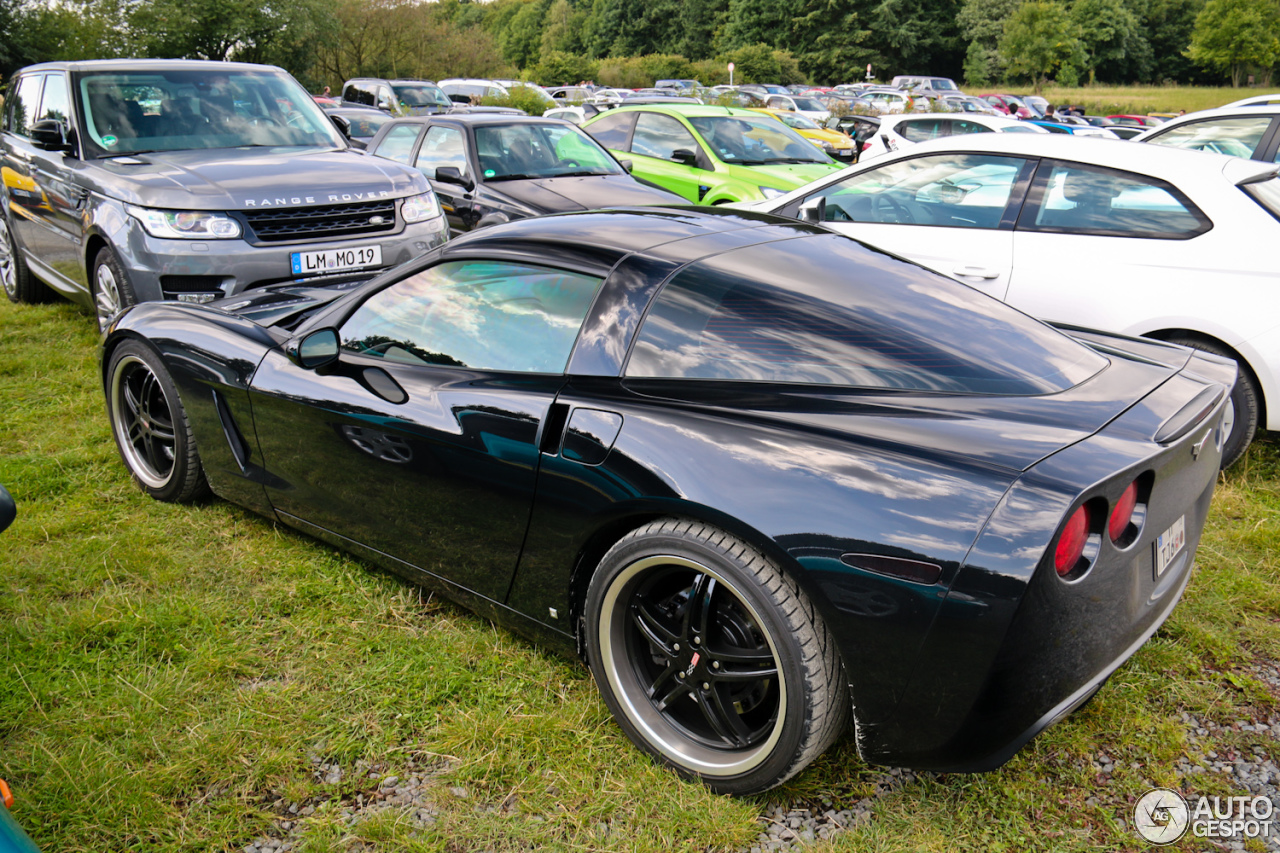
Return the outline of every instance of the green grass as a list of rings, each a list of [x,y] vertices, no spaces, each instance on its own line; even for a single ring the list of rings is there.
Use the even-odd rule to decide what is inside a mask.
[[[361,840],[381,850],[695,850],[745,848],[760,830],[756,820],[770,802],[830,799],[837,810],[871,793],[882,769],[861,764],[848,737],[799,778],[765,798],[719,798],[652,765],[614,727],[583,665],[552,654],[353,559],[222,501],[182,508],[150,501],[128,481],[109,434],[97,381],[93,319],[66,303],[0,308],[0,478],[19,502],[19,520],[0,537],[0,773],[17,791],[16,817],[47,851],[234,851],[271,828],[282,801],[320,804],[303,823],[306,851],[348,851]],[[1151,782],[1175,784],[1174,765],[1187,746],[1180,711],[1223,722],[1273,713],[1275,700],[1249,671],[1255,659],[1280,660],[1280,441],[1260,440],[1220,486],[1192,585],[1170,621],[1083,711],[1041,736],[1001,770],[986,775],[921,777],[879,799],[874,818],[818,850],[1138,850],[1135,834],[1113,822]],[[437,767],[439,819],[427,829],[387,812],[352,830],[338,819],[338,806],[377,788],[365,769],[382,773]],[[312,772],[316,757],[346,770],[339,784],[320,782]],[[1089,760],[1101,751],[1119,761],[1110,781],[1098,778]],[[1235,794],[1223,780],[1198,776],[1198,792]],[[467,788],[467,799],[448,796],[452,786]]]
[[[1053,86],[1044,88],[1041,95],[1055,105],[1070,104],[1084,106],[1089,115],[1168,113],[1176,113],[1180,110],[1191,112],[1219,107],[1254,94],[1261,94],[1271,90],[1221,87],[1165,86],[1090,86],[1071,88]],[[992,87],[971,87],[966,90],[971,92],[1006,91],[1015,94],[1033,94],[1032,87],[1015,87],[1003,90],[999,85]]]

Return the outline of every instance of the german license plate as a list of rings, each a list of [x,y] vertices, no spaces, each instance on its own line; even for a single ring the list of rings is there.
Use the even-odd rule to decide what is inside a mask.
[[[852,149],[847,148],[845,149],[838,149],[837,152],[840,156],[852,156]]]
[[[296,252],[291,254],[292,272],[296,275],[313,275],[382,265],[382,254],[380,245],[373,245],[311,252]]]
[[[1155,543],[1156,569],[1156,578],[1161,577],[1173,560],[1182,550],[1185,546],[1185,516],[1180,516],[1168,529],[1158,536]]]

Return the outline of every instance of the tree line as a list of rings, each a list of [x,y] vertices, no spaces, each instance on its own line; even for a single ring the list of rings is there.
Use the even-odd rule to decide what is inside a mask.
[[[269,5],[256,0],[0,0],[0,74],[39,60],[123,57],[181,57],[264,62],[283,66],[309,86],[335,85],[353,76],[441,78],[447,76],[522,77],[553,85],[587,80],[633,88],[663,77],[694,77],[709,85],[728,81],[727,63],[734,62],[736,82],[851,82],[864,79],[868,64],[881,81],[895,74],[931,74],[963,79],[972,86],[1054,79],[1058,82],[1239,84],[1250,73],[1267,83],[1280,56],[1280,0],[491,0],[273,0]]]

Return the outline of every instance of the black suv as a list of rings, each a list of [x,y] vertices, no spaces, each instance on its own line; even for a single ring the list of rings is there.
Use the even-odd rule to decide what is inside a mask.
[[[448,239],[448,225],[425,178],[415,169],[373,160],[353,150],[303,87],[282,69],[252,64],[163,60],[111,60],[44,64],[25,68],[13,77],[5,100],[0,146],[3,176],[0,222],[0,281],[12,301],[36,301],[52,290],[94,309],[101,326],[133,302],[164,299],[204,302],[267,284],[318,275],[377,269],[411,259]]]

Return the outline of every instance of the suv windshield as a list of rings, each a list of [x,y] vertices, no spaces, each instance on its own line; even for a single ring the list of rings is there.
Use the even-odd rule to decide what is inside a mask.
[[[407,107],[434,106],[452,107],[452,103],[446,94],[437,86],[429,84],[393,84],[392,89],[402,105]]]
[[[586,133],[569,124],[531,124],[485,125],[475,127],[476,149],[482,174],[489,181],[552,177],[624,174],[619,164]]]
[[[227,71],[191,70],[88,72],[77,77],[86,158],[108,157],[142,152],[241,147],[309,147],[329,149],[347,147],[334,127],[312,98],[290,77],[284,73],[235,68]]]
[[[777,163],[830,163],[830,159],[809,142],[784,125],[770,117],[712,116],[708,117],[691,117],[687,119],[723,162],[738,165],[763,165]]]

